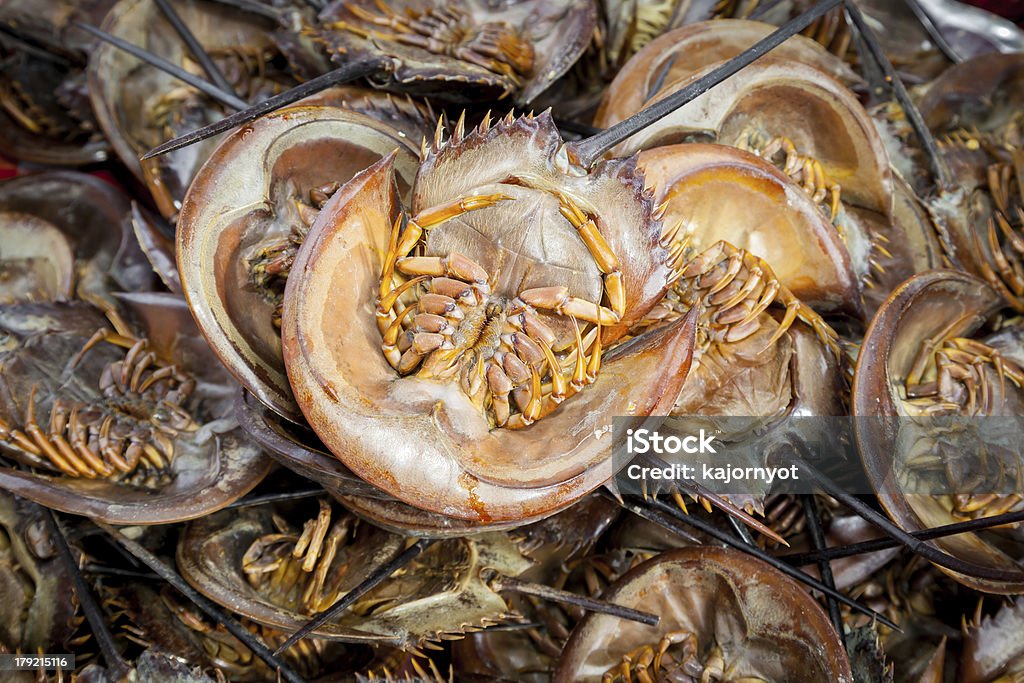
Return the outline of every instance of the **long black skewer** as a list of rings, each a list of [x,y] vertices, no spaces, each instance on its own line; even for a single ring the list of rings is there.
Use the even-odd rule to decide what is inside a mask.
[[[849,508],[855,513],[916,554],[933,563],[956,572],[977,578],[995,581],[1019,581],[1024,567],[1019,571],[1005,570],[968,563],[944,552],[909,533],[895,524],[886,517],[837,485],[826,476],[808,463],[794,456],[789,456],[788,462],[796,466],[809,475],[827,493]]]
[[[175,10],[168,0],[155,0],[157,5],[168,21],[185,44],[189,51],[212,82],[223,91],[237,96],[237,93],[219,68]]]
[[[842,546],[833,547],[810,552],[779,555],[778,558],[791,564],[798,566],[815,563],[823,559],[832,560],[899,547],[903,544],[891,537],[886,537]],[[1003,525],[1024,522],[1024,509],[997,515],[948,524],[924,530],[909,532],[913,537],[922,541],[932,540],[955,535],[980,531]]]
[[[248,103],[229,92],[224,91],[205,80],[190,73],[178,66],[146,50],[84,22],[73,20],[73,25],[110,44],[134,56],[152,66],[186,83],[228,107],[235,110],[248,108]]]
[[[735,533],[745,543],[749,545],[755,545],[756,542],[748,528],[743,525],[739,520],[730,515],[727,515],[728,520]]]
[[[658,625],[660,619],[657,615],[599,600],[593,599],[567,591],[540,584],[522,581],[518,579],[496,574],[487,582],[497,592],[514,592],[537,597],[547,600],[580,607],[585,610],[613,616],[653,626]]]
[[[848,16],[866,48],[870,57],[882,71],[896,99],[919,140],[940,192],[948,190],[952,187],[952,178],[948,167],[942,157],[934,137],[928,128],[920,112],[911,99],[903,83],[892,64],[884,52],[874,32],[867,23],[855,2],[847,0],[844,4]]]
[[[886,617],[857,602],[788,564],[781,562],[775,557],[755,546],[750,546],[697,516],[679,513],[671,506],[661,501],[653,500],[646,506],[626,501],[620,503],[624,508],[637,515],[678,534],[679,524],[683,523],[694,527],[728,546],[756,557],[788,576],[828,596],[832,596],[838,601],[856,611],[876,620],[897,631],[901,631],[898,625]],[[614,495],[602,490],[602,494],[614,500]]]
[[[82,571],[89,574],[101,576],[114,576],[130,578],[141,580],[164,581],[161,577],[153,572],[135,571],[89,563],[82,566]]]
[[[228,613],[197,591],[170,567],[142,546],[125,536],[112,526],[93,520],[95,524],[103,530],[115,541],[195,604],[203,613],[216,622],[224,625],[227,630],[244,644],[273,671],[278,672],[282,679],[291,683],[304,683],[304,679],[285,663],[279,660],[259,638]]]
[[[73,588],[104,660],[116,679],[120,680],[128,675],[130,668],[117,650],[105,619],[91,590],[86,583],[54,512],[47,508],[45,512],[45,518],[55,542],[58,553],[71,575]]]
[[[376,58],[353,62],[323,74],[250,107],[244,104],[240,110],[219,121],[163,143],[144,154],[140,159],[145,160],[192,144],[250,122],[266,114],[286,106],[330,87],[373,75],[382,75],[392,68],[390,60]]]
[[[589,168],[604,154],[614,146],[676,110],[733,75],[781,44],[842,3],[844,0],[823,0],[810,9],[791,20],[751,47],[687,86],[594,136],[571,144],[570,148],[575,160],[583,166]]]
[[[926,9],[916,0],[903,0],[907,5],[920,23],[932,41],[947,58],[956,64],[963,62],[965,60],[946,39]]]
[[[20,33],[14,28],[4,23],[0,23],[0,43],[7,41],[18,49],[43,60],[51,62],[60,66],[68,67],[72,66],[72,61],[63,56],[49,52],[48,50],[38,44],[32,42],[30,38]]]
[[[826,545],[826,540],[820,517],[820,511],[813,494],[801,496],[810,537],[816,550],[822,550]],[[832,596],[826,596],[826,604],[830,618],[837,633],[845,643],[845,631],[838,603]],[[836,589],[832,568],[829,560],[824,559],[817,562],[823,583],[831,588]]]
[[[363,581],[353,588],[328,608],[316,614],[274,651],[274,655],[279,655],[304,638],[317,628],[338,615],[375,587],[387,579],[396,571],[408,564],[425,550],[435,543],[437,539],[419,539],[392,560],[375,570]]]
[[[239,508],[257,506],[270,503],[303,499],[325,495],[326,491],[321,487],[307,489],[252,495],[244,497],[226,506],[226,509],[235,509]]]
[[[734,74],[788,39],[840,4],[844,0],[823,0],[819,4],[790,21],[750,48],[690,85],[621,122],[589,138],[573,143],[571,147],[577,160],[588,168],[610,148],[685,104]],[[220,121],[161,144],[143,155],[142,159],[150,158],[191,144],[249,122],[263,115],[331,86],[373,74],[383,75],[393,67],[389,60],[378,58],[345,65],[252,107],[236,113]]]

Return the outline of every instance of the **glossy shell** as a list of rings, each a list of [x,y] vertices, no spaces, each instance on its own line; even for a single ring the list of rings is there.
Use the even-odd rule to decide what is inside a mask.
[[[320,214],[299,254],[286,290],[282,337],[288,375],[307,420],[331,451],[359,476],[407,503],[445,515],[486,522],[523,520],[547,515],[573,502],[611,477],[611,416],[630,416],[635,420],[666,410],[688,370],[695,316],[644,338],[638,338],[606,355],[597,382],[526,430],[490,430],[478,411],[455,385],[397,376],[380,352],[380,339],[374,315],[382,260],[398,209],[398,194],[390,157],[360,174],[333,196]],[[324,305],[328,301],[342,302],[341,306]]]
[[[1000,298],[982,281],[963,272],[937,270],[918,275],[899,287],[879,310],[866,334],[858,361],[853,390],[853,409],[856,440],[866,472],[884,508],[891,518],[905,530],[914,531],[925,528],[920,515],[925,514],[953,522],[928,495],[904,493],[891,473],[899,428],[899,417],[907,413],[901,406],[901,388],[924,341],[935,336],[953,322],[960,320],[958,336],[969,336],[1001,307]],[[963,534],[935,540],[932,544],[947,553],[979,567],[1004,569],[1021,577],[1013,581],[997,581],[960,574],[941,568],[960,582],[986,592],[1015,593],[1024,585],[1024,573],[1017,562],[993,545],[981,542],[975,534]]]
[[[300,107],[279,111],[242,128],[225,141],[196,177],[183,206],[177,232],[178,266],[185,293],[201,331],[223,363],[247,389],[274,410],[295,420],[301,417],[284,372],[279,333],[272,325],[273,304],[251,286],[245,267],[247,254],[270,236],[287,236],[297,219],[291,207],[291,195],[333,181],[343,182],[362,169],[397,149],[395,165],[401,185],[408,189],[415,171],[415,147],[391,128],[360,115],[325,107]]]
[[[100,43],[90,56],[88,72],[90,95],[98,121],[122,163],[142,182],[146,183],[164,217],[174,216],[193,177],[224,136],[220,136],[173,153],[165,158],[139,161],[142,154],[163,141],[166,130],[154,119],[155,108],[166,105],[161,99],[195,91],[174,78],[107,43]],[[208,52],[216,48],[245,50],[270,48],[271,43],[266,33],[265,21],[256,16],[214,3],[189,0],[177,3],[175,10]],[[141,47],[179,66],[191,58],[187,49],[153,0],[119,0],[106,16],[101,27],[104,31]],[[202,96],[206,105],[202,112],[188,113],[197,117],[185,125],[197,127],[223,117],[223,107]]]
[[[619,663],[622,656],[640,646],[651,645],[656,649],[661,636],[676,631],[694,633],[701,652],[705,654],[713,639],[721,648],[734,678],[749,676],[793,683],[852,683],[853,679],[842,643],[821,608],[800,586],[767,565],[741,552],[713,547],[698,547],[666,552],[628,572],[605,592],[604,598],[615,603],[649,611],[662,616],[658,627],[644,626],[606,615],[588,614],[574,629],[553,680],[559,683],[600,681],[603,674]]]
[[[800,153],[818,159],[828,174],[841,185],[845,202],[886,215],[892,208],[892,180],[888,156],[872,121],[853,93],[830,76],[810,65],[766,56],[717,87],[620,144],[614,151],[619,156],[655,146],[678,142],[686,136],[711,136],[720,144],[734,144],[751,128],[764,130],[768,136],[784,136],[791,139]],[[665,86],[643,104],[648,106],[715,68],[719,64],[713,64]],[[604,128],[615,124],[633,111],[609,111],[594,123]]]
[[[726,145],[698,144],[660,146],[640,153],[638,162],[659,203],[669,202],[663,221],[667,224],[679,222],[692,233],[691,246],[698,253],[720,239],[757,255],[769,263],[780,281],[804,302],[820,311],[839,310],[856,314],[860,308],[860,290],[847,250],[836,230],[803,190],[774,166],[753,154]]]
[[[596,121],[607,121],[613,118],[621,118],[640,109],[665,86],[699,71],[703,71],[707,65],[730,59],[771,33],[776,27],[762,22],[719,18],[713,21],[698,22],[664,33],[653,40],[631,58],[616,75],[608,90],[595,117]],[[772,58],[798,61],[815,67],[849,84],[856,83],[859,79],[850,67],[811,39],[799,35],[791,38],[770,53]]]
[[[506,529],[519,526],[519,522],[485,524],[426,511],[399,501],[387,493],[368,484],[351,472],[323,445],[311,430],[281,417],[246,392],[240,395],[236,403],[236,414],[242,427],[272,457],[282,465],[305,477],[321,484],[327,492],[353,513],[379,527],[396,534],[430,538],[446,538]]]

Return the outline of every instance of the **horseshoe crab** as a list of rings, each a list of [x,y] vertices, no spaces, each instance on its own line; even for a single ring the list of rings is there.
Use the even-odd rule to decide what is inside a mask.
[[[325,608],[406,547],[405,539],[360,522],[321,498],[316,516],[305,516],[302,508],[290,514],[284,509],[260,508],[208,516],[189,525],[178,547],[177,566],[187,580],[207,596],[238,611],[258,623],[288,631],[298,629],[313,613]],[[487,586],[482,570],[489,568],[511,576],[519,575],[530,564],[503,534],[494,533],[437,542],[397,576],[367,594],[339,617],[313,632],[323,638],[362,643],[386,643],[403,649],[455,636],[512,618],[503,598]],[[301,529],[289,516],[305,521]]]
[[[161,214],[168,219],[176,217],[186,190],[198,170],[219,142],[218,138],[163,158],[139,161],[141,154],[165,138],[223,117],[225,106],[105,42],[97,46],[90,57],[88,72],[90,96],[97,119],[119,158],[150,191]],[[216,62],[231,85],[245,101],[263,99],[293,82],[274,61],[276,53],[258,18],[199,0],[176,3],[176,12]],[[119,0],[104,17],[103,30],[149,51],[187,69],[197,70],[186,48],[156,4],[150,0]]]
[[[386,2],[357,0],[331,4],[317,16],[317,30],[333,60],[342,61],[384,57],[395,64],[386,85],[414,93],[463,100],[468,89],[476,99],[502,99],[510,96],[519,104],[528,104],[574,64],[589,42],[597,22],[594,4],[573,0],[490,3],[475,1],[460,3],[425,2],[421,0],[390,0]],[[456,90],[449,87],[454,82],[462,86]]]
[[[941,194],[928,204],[934,219],[948,232],[950,257],[957,266],[986,280],[1018,313],[1024,311],[1024,239],[1020,236],[1024,223],[1024,146],[1021,130],[1020,104],[1024,62],[1019,54],[980,56],[951,68],[931,85],[921,100],[921,112],[929,126],[940,138],[943,155],[958,183],[958,188]]]
[[[147,291],[153,288],[154,276],[133,235],[129,220],[130,200],[114,187],[94,177],[70,171],[52,171],[9,179],[0,183],[0,229],[4,235],[4,248],[0,256],[0,266],[4,275],[0,283],[0,299],[8,303],[19,301],[51,301],[74,298],[87,301],[108,312],[117,308],[112,291]]]
[[[697,547],[665,552],[631,570],[607,590],[606,597],[624,605],[643,606],[662,616],[658,627],[636,625],[608,619],[600,615],[587,615],[573,631],[553,680],[560,682],[579,681],[627,681],[636,679],[697,681],[726,680],[760,682],[777,680],[849,683],[853,678],[841,641],[820,607],[799,586],[766,565],[742,553],[714,547]]]
[[[225,416],[230,404],[223,395],[225,381],[206,349],[192,342],[191,318],[183,301],[171,295],[124,296],[148,331],[148,337],[136,337],[129,328],[114,328],[100,311],[80,302],[11,305],[0,308],[0,326],[6,339],[0,361],[3,371],[0,383],[0,448],[12,460],[35,471],[5,467],[0,472],[0,487],[52,508],[118,524],[158,524],[205,515],[245,494],[261,480],[271,465]]]
[[[264,403],[291,420],[302,419],[285,375],[278,325],[284,287],[299,245],[329,194],[359,171],[396,149],[395,165],[401,187],[408,189],[415,173],[415,146],[397,130],[361,115],[329,107],[309,106],[286,109],[263,118],[231,135],[198,173],[185,200],[178,223],[177,254],[182,285],[198,325],[219,358],[236,378]]]
[[[447,144],[438,137],[424,153],[407,214],[400,204],[392,155],[359,174],[325,205],[298,254],[285,290],[282,338],[289,380],[307,420],[330,450],[359,476],[407,503],[450,516],[492,522],[533,519],[562,508],[610,478],[610,439],[604,439],[612,414],[639,420],[663,407],[682,382],[689,364],[695,315],[604,352],[654,305],[677,275],[661,242],[662,228],[631,161],[607,161],[588,174],[560,156],[562,142],[548,115],[483,123],[467,134],[460,120]],[[329,297],[341,297],[343,308],[323,307]]]
[[[876,127],[853,93],[831,76],[809,64],[771,56],[760,59],[710,93],[706,93],[616,147],[614,153],[620,155],[683,142],[715,142],[750,150],[774,165],[799,184],[832,223],[849,255],[849,263],[864,286],[879,286],[884,292],[902,281],[877,264],[888,253],[883,226],[888,226],[893,208],[893,183],[889,158]],[[595,124],[605,127],[613,125],[635,111],[649,107],[719,66],[720,62],[689,73],[648,93],[647,87],[654,74],[642,62],[633,78],[624,78],[616,89],[610,89]],[[912,274],[898,269],[903,278]],[[859,295],[852,304],[860,308]]]
[[[897,289],[875,317],[864,339],[852,390],[857,442],[868,475],[886,512],[902,527],[910,530],[1021,508],[1021,497],[1016,472],[1020,471],[1019,455],[1004,449],[999,434],[1008,428],[1019,436],[1020,390],[1024,377],[1012,350],[1002,354],[981,331],[1003,304],[999,296],[980,279],[954,271],[933,271],[916,276]],[[963,571],[942,568],[959,582],[986,592],[1017,592],[1024,577],[1016,560],[1020,551],[1014,530],[952,536],[934,541],[934,546],[965,562]],[[969,575],[974,567],[1002,570],[1002,578]]]
[[[88,100],[84,74],[88,55],[94,45],[90,39],[85,40],[68,25],[74,20],[99,21],[113,3],[109,0],[88,0],[84,2],[69,2],[65,0],[47,0],[43,2],[12,0],[0,7],[0,25],[3,29],[0,41],[0,147],[6,155],[29,162],[62,166],[80,166],[105,161],[110,153],[109,143],[101,135]]]

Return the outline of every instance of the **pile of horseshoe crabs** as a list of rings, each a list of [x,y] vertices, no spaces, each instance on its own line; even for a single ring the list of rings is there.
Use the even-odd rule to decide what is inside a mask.
[[[0,154],[23,170],[0,186],[0,652],[75,654],[74,669],[5,672],[4,681],[572,681],[997,683],[1024,679],[1024,318],[1024,53],[995,52],[979,37],[1001,20],[944,36],[914,2],[621,1],[266,0],[11,0],[0,4]],[[835,424],[849,425],[812,469],[819,487],[722,493],[684,482],[639,494],[617,485],[622,430],[693,418],[727,442],[771,436],[758,465],[800,462]],[[151,156],[150,149],[263,102],[266,107],[196,143]],[[751,430],[723,430],[724,419],[754,420]],[[146,50],[143,59],[111,43],[117,39]],[[349,70],[326,89],[309,85]]]

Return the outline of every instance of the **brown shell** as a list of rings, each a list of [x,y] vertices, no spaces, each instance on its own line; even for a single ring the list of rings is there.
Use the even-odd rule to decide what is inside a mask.
[[[658,203],[669,202],[663,220],[668,225],[681,221],[692,234],[690,243],[697,254],[722,239],[769,262],[779,281],[803,301],[819,311],[837,310],[857,314],[860,310],[860,287],[852,266],[849,253],[835,229],[802,188],[771,164],[751,153],[723,145],[687,144],[659,147],[641,152],[638,161]]]
[[[18,302],[64,300],[73,296],[75,265],[70,241],[58,227],[38,217],[18,212],[0,211],[0,242],[5,246],[0,258],[0,279],[3,283],[0,293],[0,305]]]
[[[728,60],[767,36],[778,27],[757,21],[718,18],[714,20],[689,24],[660,35],[635,54],[623,67],[609,86],[595,117],[595,121],[606,121],[616,118],[620,119],[640,109],[666,85],[704,69],[709,64]],[[813,66],[851,86],[861,80],[844,62],[825,50],[819,43],[797,34],[771,52],[772,58],[792,60]]]
[[[162,214],[169,218],[175,215],[191,180],[224,136],[218,136],[160,158],[140,161],[141,155],[164,140],[165,131],[152,120],[153,108],[162,97],[182,88],[191,89],[172,77],[105,42],[97,45],[90,57],[88,72],[90,96],[99,124],[120,160],[151,192]],[[269,48],[272,44],[267,34],[265,21],[257,16],[218,4],[187,0],[176,5],[175,10],[207,51],[217,48]],[[153,0],[119,0],[106,15],[101,28],[106,32],[141,47],[179,66],[189,57],[188,50]],[[194,128],[212,122],[224,116],[223,106],[208,100],[209,105],[194,123]]]
[[[994,125],[1005,122],[1006,117],[1019,113],[1022,102],[1021,93],[1024,86],[1024,55],[1017,53],[1002,54],[996,53],[982,55],[950,67],[931,83],[919,104],[920,111],[930,129],[937,134],[946,133],[958,128],[977,128],[983,131],[991,130]]]
[[[285,376],[278,330],[271,323],[274,305],[250,285],[245,268],[245,254],[270,236],[287,235],[294,219],[287,212],[289,187],[312,188],[332,181],[345,182],[356,173],[397,148],[396,167],[400,181],[408,188],[416,168],[415,147],[394,129],[358,114],[328,107],[298,107],[280,110],[239,129],[228,138],[198,173],[184,202],[177,229],[178,265],[183,288],[199,327],[222,362],[245,387],[274,410],[295,420],[301,417]]]
[[[845,202],[886,215],[890,213],[892,201],[892,177],[888,155],[873,122],[854,94],[829,75],[809,65],[772,57],[765,57],[619,145],[614,153],[622,155],[661,144],[677,142],[686,135],[711,134],[719,144],[734,144],[746,127],[752,125],[765,130],[772,136],[785,136],[793,141],[800,153],[817,159],[831,178],[841,185]],[[645,106],[661,99],[720,65],[713,64],[663,87]],[[608,110],[605,116],[595,120],[595,125],[608,128],[633,112]]]
[[[924,494],[905,494],[891,473],[899,428],[897,418],[905,413],[899,391],[924,341],[936,335],[956,320],[961,320],[959,336],[968,336],[1001,308],[1001,299],[987,284],[971,275],[957,271],[935,270],[915,276],[894,291],[887,302],[881,306],[866,333],[858,360],[853,389],[853,411],[856,440],[867,475],[888,515],[905,530],[913,531],[955,521]],[[1000,582],[963,575],[941,568],[959,582],[985,592],[1018,593],[1024,585],[1024,572],[1015,560],[974,534],[961,534],[931,541],[933,545],[969,564],[1003,569],[1019,574],[1020,578],[1011,582]],[[921,513],[936,517],[930,520],[921,520]],[[917,497],[913,504],[907,499],[911,495]]]
[[[380,338],[374,316],[382,261],[400,205],[391,156],[355,177],[328,201],[301,248],[286,289],[282,335],[288,377],[307,420],[330,450],[359,476],[409,504],[446,515],[487,522],[522,520],[548,515],[578,499],[612,477],[610,428],[612,416],[629,416],[638,421],[667,410],[688,371],[696,316],[622,345],[605,355],[597,382],[560,406],[555,412],[524,430],[490,430],[481,413],[456,386],[397,375],[380,352]]]
[[[207,515],[246,494],[262,480],[273,464],[229,422],[219,433],[209,433],[204,441],[194,433],[176,441],[176,453],[171,465],[173,479],[155,490],[131,487],[106,479],[72,478],[4,467],[0,469],[0,488],[59,511],[91,517],[112,524],[163,524]],[[68,379],[54,374],[65,367],[95,331],[107,323],[98,310],[77,302],[62,304],[28,304],[0,307],[0,327],[20,344],[0,355],[0,411],[8,424],[22,424],[31,385],[38,385],[37,418],[46,417],[48,405],[59,389],[60,398],[85,401],[98,408],[106,400],[94,384],[100,368],[91,367],[88,355]],[[219,368],[203,345],[195,344],[197,337],[185,302],[171,295],[149,295],[132,305],[149,310],[161,328],[153,336],[153,348],[164,357],[188,370],[198,366],[217,376]],[[205,383],[208,378],[202,371],[195,373],[203,398],[204,424],[226,417],[218,396],[225,388]]]
[[[155,283],[152,271],[134,238],[128,216],[130,205],[129,198],[113,186],[93,176],[70,171],[50,171],[37,174],[21,176],[0,182],[0,212],[12,212],[27,215],[59,231],[70,246],[74,260],[73,280],[75,297],[112,306],[115,302],[110,292],[151,290]],[[59,260],[64,247],[55,244],[53,256]]]
[[[488,587],[480,575],[486,567],[514,577],[530,566],[504,535],[497,533],[438,542],[417,559],[415,563],[368,593],[362,601],[375,606],[370,614],[360,615],[347,611],[314,631],[315,636],[353,642],[387,643],[399,647],[412,647],[426,640],[438,640],[510,618],[505,601]],[[186,580],[207,597],[259,623],[293,633],[312,616],[277,605],[257,592],[247,581],[242,570],[242,556],[257,537],[273,532],[270,509],[266,506],[236,512],[226,511],[191,522],[181,537],[177,552],[177,566]],[[354,544],[338,551],[333,570],[344,575],[345,584],[353,588],[379,566],[395,558],[407,545],[402,537],[366,525],[361,527]]]
[[[792,683],[852,683],[853,679],[843,645],[823,610],[796,582],[764,563],[744,553],[728,549],[704,546],[665,552],[631,570],[601,596],[613,603],[658,614],[662,618],[656,628],[590,612],[574,629],[553,679],[557,683],[600,681],[603,673],[620,663],[622,655],[648,644],[656,648],[661,636],[674,631],[692,632],[703,652],[713,637],[721,648],[735,678],[748,676]]]
[[[504,530],[521,524],[517,522],[484,524],[478,521],[469,521],[426,511],[401,502],[360,479],[331,454],[314,433],[306,427],[282,418],[243,390],[236,402],[236,415],[243,429],[279,463],[301,475],[322,485],[326,491],[353,513],[379,527],[396,534],[432,538],[448,538],[486,531]]]

